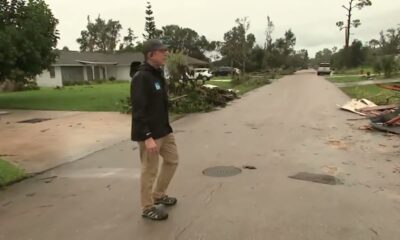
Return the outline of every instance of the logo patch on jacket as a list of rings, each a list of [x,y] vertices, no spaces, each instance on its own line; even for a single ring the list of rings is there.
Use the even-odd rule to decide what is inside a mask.
[[[160,82],[156,81],[158,82],[155,82],[155,88],[157,91],[162,89],[161,88]]]

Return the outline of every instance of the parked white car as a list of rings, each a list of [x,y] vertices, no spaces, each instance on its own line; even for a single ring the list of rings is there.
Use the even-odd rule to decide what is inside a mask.
[[[332,70],[330,64],[331,63],[320,63],[318,68],[317,71],[317,75],[322,75],[326,74],[327,75],[331,74]]]
[[[209,80],[213,77],[213,75],[210,71],[210,69],[206,68],[195,68],[194,71],[194,75],[193,77],[194,79]]]

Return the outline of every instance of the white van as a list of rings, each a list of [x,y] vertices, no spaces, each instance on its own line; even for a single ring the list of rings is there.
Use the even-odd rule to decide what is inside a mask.
[[[318,68],[317,71],[317,75],[321,75],[325,74],[329,75],[332,71],[331,68],[330,63],[320,63]]]

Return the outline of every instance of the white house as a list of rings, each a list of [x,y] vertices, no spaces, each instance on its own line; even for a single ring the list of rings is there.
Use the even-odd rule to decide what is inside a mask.
[[[106,80],[111,78],[128,81],[130,80],[130,67],[132,62],[144,62],[144,57],[142,53],[116,53],[112,54],[69,51],[60,51],[56,61],[49,70],[46,70],[41,74],[36,77],[37,84],[42,87],[51,87],[62,86],[67,83],[97,80]],[[193,66],[204,66],[209,63],[193,58],[187,56],[187,64]]]

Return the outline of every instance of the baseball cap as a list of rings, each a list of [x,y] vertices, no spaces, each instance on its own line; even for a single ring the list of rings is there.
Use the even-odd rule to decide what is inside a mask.
[[[143,54],[146,55],[147,55],[147,53],[159,50],[168,50],[168,46],[163,44],[161,40],[157,39],[151,39],[144,42],[143,47]]]

